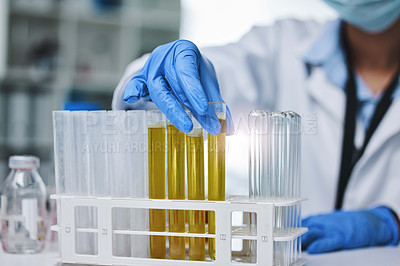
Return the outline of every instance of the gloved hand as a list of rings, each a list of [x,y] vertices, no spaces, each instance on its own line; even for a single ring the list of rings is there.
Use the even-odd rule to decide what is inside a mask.
[[[302,237],[302,241],[303,249],[306,249],[308,253],[313,254],[321,253],[338,250],[380,245],[396,245],[399,241],[399,231],[396,219],[391,210],[386,207],[381,206],[370,210],[354,211],[337,211],[332,213],[315,216],[311,216],[303,219],[301,226],[308,227],[309,231]]]
[[[211,62],[201,55],[199,50],[192,42],[185,40],[179,40],[174,42],[159,46],[152,53],[141,71],[129,81],[125,88],[124,101],[131,103],[138,101],[142,97],[150,96],[151,99],[173,124],[180,130],[187,133],[191,131],[193,127],[192,122],[186,113],[182,105],[191,111],[193,115],[208,132],[215,135],[220,132],[221,126],[215,113],[207,102],[223,102],[220,93],[215,71]],[[227,107],[227,134],[233,134],[234,128],[230,112]]]

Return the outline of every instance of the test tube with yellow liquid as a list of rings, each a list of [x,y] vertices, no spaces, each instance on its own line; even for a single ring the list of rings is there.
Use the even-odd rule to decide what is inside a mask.
[[[191,114],[189,114],[193,123],[193,130],[186,135],[187,168],[188,196],[188,200],[205,200],[204,177],[204,147],[203,130],[199,123],[195,120]],[[205,211],[197,210],[189,210],[188,215],[189,233],[205,233]],[[195,237],[189,237],[189,260],[196,260],[200,261],[205,260],[205,238]]]
[[[221,125],[221,132],[217,135],[208,134],[208,199],[215,201],[225,201],[225,148],[226,126],[226,104],[222,102],[208,103],[212,109],[216,114]],[[215,212],[209,210],[208,215],[208,234],[215,234]],[[211,259],[215,260],[216,251],[215,250],[215,239],[209,239],[208,253]]]
[[[152,110],[148,112],[148,149],[149,181],[149,199],[165,199],[165,117],[160,110]],[[163,232],[166,230],[166,211],[162,209],[149,209],[149,227],[150,231]],[[165,236],[150,236],[150,258],[165,259],[166,257],[166,241]]]
[[[168,121],[167,130],[167,143],[168,165],[168,198],[181,200],[185,199],[185,133],[180,131]],[[185,210],[168,210],[168,218],[169,232],[174,232],[185,233]],[[169,240],[169,259],[184,260],[186,255],[185,252],[185,237],[172,236],[168,238]]]

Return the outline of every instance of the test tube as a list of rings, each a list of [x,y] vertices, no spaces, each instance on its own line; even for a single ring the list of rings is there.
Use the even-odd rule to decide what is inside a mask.
[[[249,197],[252,199],[257,199],[261,198],[266,199],[272,196],[269,194],[270,176],[268,170],[269,161],[268,142],[268,123],[269,115],[267,111],[263,110],[254,110],[249,113],[248,119],[250,135],[249,156]],[[253,212],[249,214],[250,221],[249,223],[250,227],[249,229],[250,233],[256,235],[256,230],[257,226],[256,216]],[[250,260],[252,263],[256,261],[256,243],[253,241],[249,243],[249,247],[245,247],[249,250]]]
[[[254,199],[261,198],[267,198],[271,197],[270,188],[270,176],[268,172],[269,159],[268,148],[268,121],[269,115],[267,111],[263,110],[254,110],[250,112],[248,117],[249,121],[250,138],[249,155],[249,196]]]
[[[148,189],[147,190],[148,182],[146,178],[147,168],[147,158],[148,156],[146,146],[147,148],[147,136],[146,111],[142,110],[128,110],[125,119],[122,124],[125,154],[125,157],[123,162],[128,174],[128,178],[132,184],[129,190],[131,198],[143,198],[147,197]],[[130,234],[131,257],[149,257],[149,237],[140,235],[134,236]],[[148,225],[149,211],[146,209],[130,209],[130,230],[137,231],[148,230]]]
[[[294,171],[295,175],[294,176],[294,180],[296,188],[294,192],[294,197],[298,197],[297,198],[301,196],[301,187],[300,183],[301,171],[301,123],[301,116],[297,114],[295,114],[294,120],[293,122],[295,126],[295,130],[293,134],[295,141],[296,145],[295,143],[296,151],[295,149],[294,167]]]
[[[288,197],[294,198],[299,197],[299,189],[298,178],[300,175],[300,147],[301,119],[300,115],[292,111],[286,111],[285,114],[287,118],[287,153],[288,167],[288,171],[287,175],[289,180],[290,186],[288,189],[289,193]]]
[[[205,200],[204,177],[204,149],[203,130],[199,123],[195,120],[193,116],[189,113],[193,123],[193,130],[186,135],[187,168],[188,192],[188,200]],[[198,210],[189,210],[188,215],[189,233],[205,233],[205,215],[204,211]],[[189,237],[189,260],[205,260],[205,238],[193,237]]]
[[[72,182],[71,186],[75,188],[76,195],[81,195],[85,196],[89,195],[89,171],[88,152],[87,121],[87,111],[74,111],[69,113],[72,115],[72,123],[73,129],[71,143],[72,141],[72,149],[71,158],[73,174],[70,178]]]
[[[295,155],[296,153],[295,159],[294,168],[295,176],[294,174],[296,190],[295,191],[295,197],[299,198],[300,196],[301,198],[301,181],[300,183],[301,177],[301,136],[302,130],[301,123],[301,119],[300,115],[297,115],[295,120],[296,130],[295,138],[296,140],[296,148]],[[301,227],[301,204],[296,204],[295,209],[294,222],[294,226],[297,227]],[[295,253],[295,258],[296,260],[301,258],[301,249],[302,251],[301,243],[301,239],[297,237],[295,244],[295,248],[297,248],[296,252]]]
[[[60,195],[65,194],[66,190],[66,162],[67,158],[65,158],[66,152],[66,142],[65,137],[67,130],[67,126],[66,122],[69,115],[69,111],[53,111],[53,122],[54,142],[55,164],[56,186],[56,193]],[[57,205],[59,210],[59,205]]]
[[[177,128],[168,121],[167,130],[167,143],[168,165],[168,199],[185,199],[185,134],[177,129]],[[181,233],[185,232],[185,210],[168,210],[169,232],[177,232]],[[185,258],[185,237],[171,236],[169,239],[169,259],[184,260]]]
[[[129,143],[125,133],[124,126],[125,125],[127,112],[122,110],[116,111],[107,111],[105,118],[102,122],[102,134],[104,134],[106,140],[107,160],[107,171],[110,187],[110,192],[112,197],[126,198],[130,196],[133,185],[133,179],[129,170],[131,162],[127,161],[129,152],[126,148]],[[114,235],[113,255],[127,257],[131,256],[131,235]],[[130,208],[116,208],[112,214],[112,220],[113,228],[116,229],[125,230],[130,228]],[[99,167],[103,165],[99,164],[96,166]]]
[[[65,147],[66,140],[65,142],[66,123],[66,119],[69,112],[65,111],[53,111],[53,122],[54,144],[55,166],[56,188],[56,193],[60,195],[65,194],[66,183],[65,155],[65,151],[66,145]],[[60,200],[57,200],[57,216],[60,222],[62,218],[61,213]],[[58,237],[58,244],[61,248],[61,237]],[[61,257],[61,251],[60,254]]]
[[[110,196],[110,185],[109,183],[111,179],[107,174],[106,168],[107,162],[107,142],[105,137],[107,136],[103,129],[103,124],[106,123],[107,115],[107,111],[92,111],[88,113],[88,120],[87,124],[88,126],[89,152],[89,172],[91,192],[90,194],[94,196]]]
[[[288,179],[287,196],[290,198],[295,198],[299,197],[298,188],[299,185],[297,180],[300,174],[299,171],[300,169],[298,164],[300,155],[299,153],[300,137],[300,130],[301,120],[300,116],[296,113],[292,111],[286,111],[285,114],[287,118],[287,181]],[[292,230],[295,226],[297,204],[290,208],[290,211],[287,218],[288,222],[287,226],[288,230]]]
[[[277,111],[271,114],[270,124],[271,128],[271,171],[272,177],[271,179],[273,184],[271,185],[273,196],[273,198],[277,199],[286,197],[286,192],[285,188],[287,183],[286,172],[287,172],[286,143],[287,138],[286,134],[287,130],[287,126],[286,115],[282,112]],[[282,231],[284,228],[284,222],[285,218],[284,211],[284,207],[275,207],[275,227],[278,231]]]
[[[221,125],[221,132],[217,135],[208,134],[208,199],[216,201],[225,201],[225,148],[226,126],[226,104],[222,102],[209,103],[209,105],[216,114]],[[215,234],[215,211],[208,211],[208,232],[211,234]],[[211,259],[215,260],[215,239],[209,239],[209,244],[208,251]]]
[[[89,146],[87,130],[87,119],[88,111],[70,111],[72,131],[71,138],[72,147],[70,157],[72,174],[69,178],[69,187],[76,192],[76,195],[84,196],[88,196],[90,191],[89,172]],[[92,233],[77,233],[76,250],[77,254],[97,254],[97,245],[96,241],[97,235]],[[82,226],[92,228],[97,228],[97,216],[93,213],[95,209],[87,207],[77,209],[76,218],[76,227],[78,228]]]
[[[165,118],[161,111],[157,110],[148,111],[148,145],[149,185],[149,199],[165,199]],[[162,209],[149,209],[149,226],[150,231],[164,232],[166,228],[166,212]],[[165,236],[150,236],[150,258],[165,259],[166,255],[166,241]]]

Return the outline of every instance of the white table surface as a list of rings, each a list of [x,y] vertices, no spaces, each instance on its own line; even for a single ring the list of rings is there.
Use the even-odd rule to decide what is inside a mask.
[[[57,265],[58,250],[56,245],[52,246],[47,245],[42,253],[36,254],[28,254],[24,255],[14,254],[5,253],[1,247],[0,249],[0,265],[3,266],[50,266]]]
[[[329,253],[317,255],[310,255],[303,252],[303,256],[307,261],[306,265],[309,266],[375,266],[400,266],[400,247],[399,246],[395,247],[388,247],[370,248],[351,250],[336,252]]]
[[[384,266],[400,266],[400,247],[389,247],[371,248],[337,252],[318,255],[309,255],[303,252],[303,256],[307,261],[306,266]],[[0,266],[51,266],[56,265],[56,259],[58,255],[57,248],[53,246],[45,248],[45,251],[39,254],[26,255],[5,254],[0,247]]]

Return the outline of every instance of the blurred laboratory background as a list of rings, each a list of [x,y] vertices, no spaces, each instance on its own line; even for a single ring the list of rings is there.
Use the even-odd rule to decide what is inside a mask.
[[[278,19],[290,17],[301,19],[328,20],[336,15],[319,0],[71,0],[0,0],[0,183],[8,175],[8,157],[15,154],[29,154],[38,156],[41,161],[40,174],[48,187],[48,194],[53,193],[54,179],[52,121],[51,110],[61,110],[66,106],[76,106],[67,103],[83,102],[88,109],[110,109],[112,94],[127,64],[143,54],[151,51],[158,45],[181,38],[190,39],[199,46],[221,45],[237,40],[254,25],[265,25],[274,23]],[[237,169],[246,173],[247,169]]]

